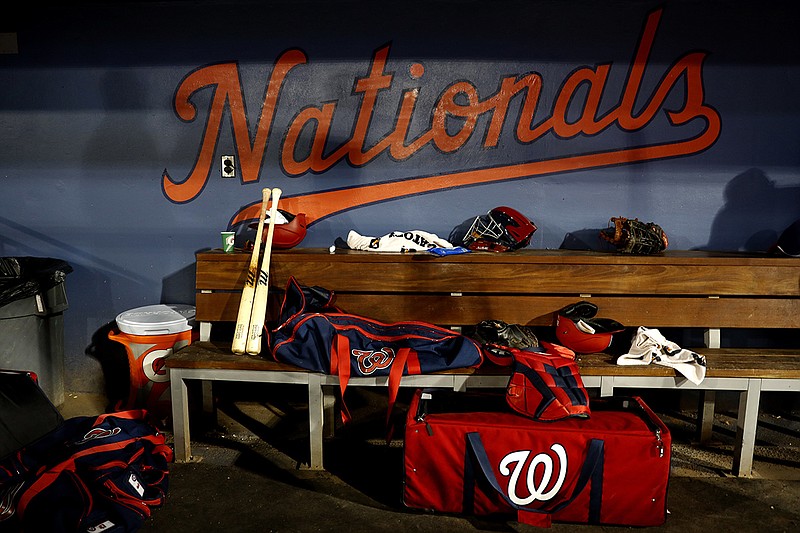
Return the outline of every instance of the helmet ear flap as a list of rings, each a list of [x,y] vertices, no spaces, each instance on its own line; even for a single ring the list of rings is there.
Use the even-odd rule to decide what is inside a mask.
[[[573,320],[590,319],[596,316],[598,308],[594,303],[586,301],[582,301],[566,306],[559,311],[559,314]]]

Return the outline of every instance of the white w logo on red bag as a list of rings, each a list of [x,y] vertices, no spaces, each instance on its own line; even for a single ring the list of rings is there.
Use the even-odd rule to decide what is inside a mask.
[[[510,476],[507,493],[510,500],[517,505],[524,506],[528,505],[535,501],[547,501],[552,499],[561,489],[567,474],[567,455],[563,446],[557,443],[551,446],[551,450],[556,454],[558,461],[557,469],[559,473],[554,483],[550,486],[554,471],[554,461],[550,454],[545,452],[539,453],[528,462],[528,457],[534,452],[527,450],[516,451],[508,454],[500,461],[499,468],[500,474],[506,477]],[[527,463],[526,483],[528,495],[523,497],[517,494],[518,482]],[[541,464],[542,473],[538,485],[535,478],[536,473]],[[509,465],[514,465],[512,471]]]
[[[355,358],[357,362],[359,370],[362,375],[369,375],[381,369],[389,368],[395,357],[395,351],[391,348],[385,347],[378,351],[369,351],[353,349],[352,354]]]

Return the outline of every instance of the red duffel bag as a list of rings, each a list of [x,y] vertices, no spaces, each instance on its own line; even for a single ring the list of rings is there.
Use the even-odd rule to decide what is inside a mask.
[[[506,515],[520,522],[546,527],[553,521],[579,523],[637,526],[658,526],[666,521],[666,496],[670,468],[671,436],[666,426],[639,397],[593,399],[591,419],[569,418],[555,422],[542,422],[518,415],[509,409],[502,394],[423,390],[417,390],[409,407],[404,444],[404,504],[412,508],[460,514],[489,515]]]

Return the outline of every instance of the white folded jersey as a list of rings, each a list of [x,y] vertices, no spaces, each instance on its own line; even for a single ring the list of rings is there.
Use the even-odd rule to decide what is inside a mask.
[[[432,233],[420,230],[402,231],[395,231],[380,237],[363,236],[352,230],[348,233],[347,244],[351,249],[368,251],[385,252],[406,252],[425,251],[429,249],[438,247],[445,248],[454,248],[451,243]]]

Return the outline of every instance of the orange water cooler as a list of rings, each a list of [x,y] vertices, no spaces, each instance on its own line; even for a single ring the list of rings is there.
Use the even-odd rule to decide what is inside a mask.
[[[178,304],[162,304],[142,307],[123,312],[116,319],[117,329],[109,332],[108,338],[124,345],[128,358],[128,365],[130,369],[130,388],[127,400],[122,400],[115,408],[119,410],[145,408],[158,420],[168,420],[171,410],[169,379],[164,359],[175,351],[190,344],[197,339],[194,323],[195,307]]]

